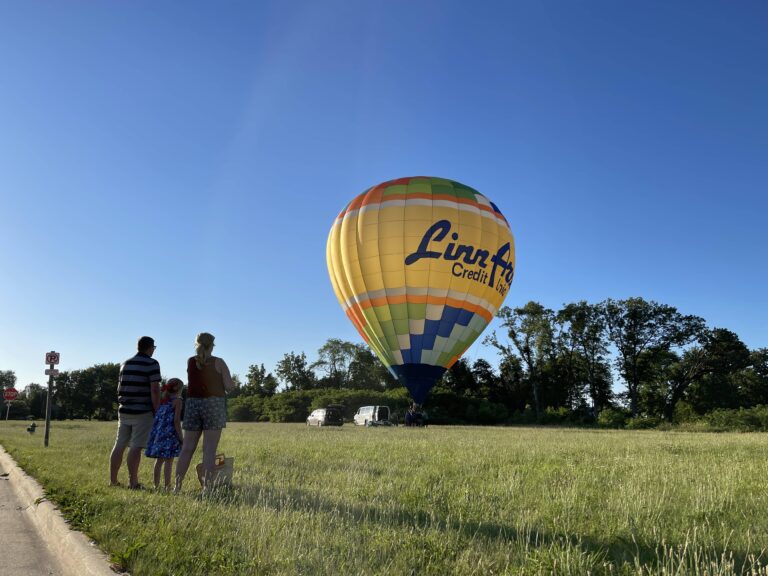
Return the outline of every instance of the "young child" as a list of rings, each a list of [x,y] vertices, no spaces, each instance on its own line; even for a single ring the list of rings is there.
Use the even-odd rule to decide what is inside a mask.
[[[145,456],[157,459],[154,468],[154,485],[156,489],[160,487],[160,481],[161,469],[164,469],[164,482],[166,491],[171,488],[171,483],[173,459],[179,456],[182,444],[181,418],[182,402],[180,395],[184,384],[179,378],[171,378],[161,389],[161,397],[160,406],[155,415],[153,425],[145,452]]]

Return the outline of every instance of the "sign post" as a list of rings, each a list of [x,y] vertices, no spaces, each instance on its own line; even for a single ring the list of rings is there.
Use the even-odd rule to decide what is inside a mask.
[[[7,405],[6,420],[8,422],[11,403],[17,398],[18,392],[15,388],[11,387],[4,390],[3,393],[3,398]]]
[[[58,375],[58,370],[53,367],[58,364],[59,364],[60,356],[58,352],[53,351],[46,353],[45,362],[50,367],[44,372],[49,376],[47,397],[45,430],[44,441],[44,446],[48,448],[49,442],[50,422],[52,399],[53,377]]]

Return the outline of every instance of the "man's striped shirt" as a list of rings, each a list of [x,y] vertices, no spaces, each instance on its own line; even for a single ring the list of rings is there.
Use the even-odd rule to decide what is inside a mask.
[[[151,394],[151,383],[160,382],[161,378],[159,363],[146,354],[138,353],[137,355],[123,362],[120,368],[118,390],[119,414],[140,414],[154,411]]]

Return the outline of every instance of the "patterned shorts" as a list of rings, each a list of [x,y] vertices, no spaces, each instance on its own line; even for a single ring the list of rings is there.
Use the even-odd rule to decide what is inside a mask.
[[[185,402],[184,409],[183,430],[194,431],[220,429],[226,427],[227,414],[225,397],[210,397],[206,398],[187,398]]]

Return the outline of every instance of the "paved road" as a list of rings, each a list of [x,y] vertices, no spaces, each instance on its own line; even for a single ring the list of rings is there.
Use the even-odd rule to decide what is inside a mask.
[[[60,576],[62,571],[52,553],[41,539],[19,498],[11,485],[12,481],[0,461],[0,525],[1,529],[0,540],[0,576]]]

